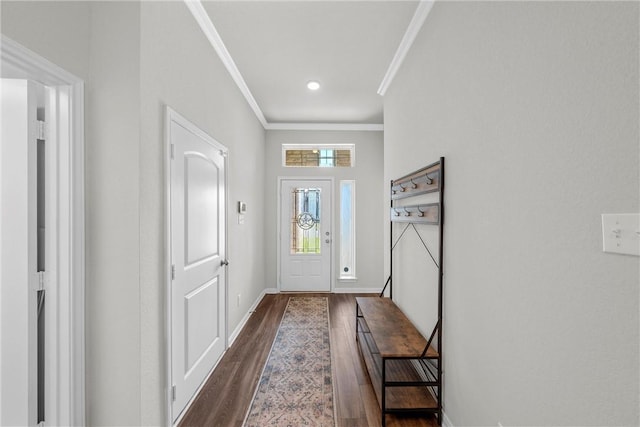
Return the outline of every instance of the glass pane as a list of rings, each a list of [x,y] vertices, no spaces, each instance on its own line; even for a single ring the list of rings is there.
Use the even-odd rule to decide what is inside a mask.
[[[334,150],[330,150],[326,149],[328,150],[320,150],[319,166],[322,167],[334,167],[335,163]]]
[[[355,196],[355,181],[351,180],[344,180],[340,182],[340,198],[341,196],[340,210],[340,277],[344,279],[355,278],[356,273],[355,270],[355,210],[354,202]]]
[[[284,158],[285,166],[302,167],[352,167],[352,150],[348,149],[334,149],[314,148],[312,149],[285,149],[285,154]]]
[[[292,199],[291,226],[291,254],[321,254],[320,216],[321,189],[317,188],[294,188],[291,195]]]

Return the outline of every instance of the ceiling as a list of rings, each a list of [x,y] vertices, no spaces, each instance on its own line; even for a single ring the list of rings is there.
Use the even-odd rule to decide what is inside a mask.
[[[329,1],[325,0],[285,1],[214,1],[203,0],[202,4],[268,124],[287,123],[383,124],[383,101],[377,91],[410,23],[418,5],[419,1]],[[311,80],[318,80],[322,87],[316,91],[307,90],[306,83]]]

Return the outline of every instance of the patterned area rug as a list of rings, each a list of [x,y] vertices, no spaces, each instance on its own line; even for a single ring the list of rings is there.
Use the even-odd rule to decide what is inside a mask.
[[[335,425],[329,332],[328,299],[324,297],[290,297],[287,306],[244,424],[248,427],[275,426],[315,426],[330,427]]]

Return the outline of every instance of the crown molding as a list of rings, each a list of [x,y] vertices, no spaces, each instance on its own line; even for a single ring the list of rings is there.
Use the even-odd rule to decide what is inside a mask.
[[[185,4],[192,14],[229,73],[254,112],[257,118],[266,130],[267,122],[265,117],[248,87],[225,45],[207,13],[204,8],[200,0],[184,0]]]
[[[384,131],[384,124],[368,124],[346,123],[267,123],[264,130],[298,130],[329,131]]]
[[[184,2],[217,54],[265,130],[314,130],[337,131],[384,131],[383,124],[332,123],[268,123],[261,109],[253,96],[236,65],[200,0],[184,0]]]
[[[434,0],[421,0],[407,29],[393,58],[379,87],[377,93],[383,97],[395,77],[422,26],[429,14],[435,2]]]

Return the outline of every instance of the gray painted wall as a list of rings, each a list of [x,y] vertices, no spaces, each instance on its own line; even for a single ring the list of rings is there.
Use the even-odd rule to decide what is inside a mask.
[[[139,4],[132,2],[96,3],[76,2],[2,2],[2,33],[85,80],[85,110],[86,296],[86,411],[88,425],[135,425],[140,421],[140,359],[139,214],[140,90],[139,79]]]
[[[602,253],[600,214],[639,212],[639,142],[638,3],[578,2],[437,2],[385,97],[385,179],[392,179],[445,155],[446,174],[444,354],[445,360],[445,411],[454,425],[639,425],[639,258]],[[431,327],[421,315],[423,301],[415,298],[429,285],[420,274],[425,262],[420,252],[407,251],[395,261],[394,271],[405,271],[403,279],[395,283],[400,306],[426,330]]]
[[[383,136],[381,132],[359,131],[287,131],[267,130],[265,159],[266,169],[266,177],[264,185],[266,201],[264,216],[264,227],[266,231],[266,287],[277,288],[277,234],[278,176],[297,177],[334,176],[334,237],[339,229],[339,180],[356,179],[356,267],[357,281],[339,281],[336,265],[339,261],[339,244],[334,238],[333,255],[335,292],[362,289],[381,289],[384,284],[382,261],[383,257],[383,234],[381,228],[383,218],[385,187],[383,181]],[[284,144],[320,144],[355,143],[355,168],[286,168],[282,166],[282,146]]]
[[[229,149],[228,162],[228,258],[230,262],[228,269],[228,330],[231,334],[265,287],[264,233],[260,207],[265,203],[263,191],[264,172],[265,132],[183,2],[143,2],[141,8],[141,91],[142,95],[141,122],[140,206],[141,212],[141,281],[141,325],[142,425],[158,425],[161,421],[165,380],[164,333],[164,288],[163,284],[164,206],[163,155],[164,145],[164,104],[168,105],[187,118]],[[251,207],[242,226],[238,225],[235,210],[236,200],[243,200]],[[241,305],[237,305],[236,295],[241,294]]]
[[[10,2],[2,1],[2,30],[4,34],[85,80],[86,116],[86,163],[87,385],[87,425],[161,425],[165,419],[164,396],[165,391],[164,294],[164,104],[169,105],[229,148],[228,187],[230,204],[240,199],[255,207],[263,207],[264,155],[265,132],[182,2]],[[230,215],[228,233],[229,295],[243,294],[240,306],[230,303],[228,330],[232,332],[264,289],[264,232],[260,209],[254,209],[240,227]]]

